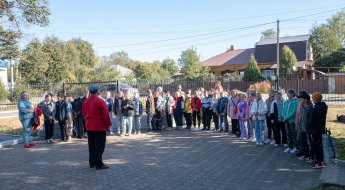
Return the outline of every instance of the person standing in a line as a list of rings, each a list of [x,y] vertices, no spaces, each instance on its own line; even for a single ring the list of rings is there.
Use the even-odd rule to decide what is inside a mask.
[[[114,114],[116,118],[117,134],[119,136],[120,136],[122,127],[123,117],[122,105],[124,101],[125,100],[124,95],[122,91],[120,91],[117,93],[117,97],[115,99],[113,104],[114,108],[113,107]],[[123,134],[123,131],[122,132]]]
[[[54,102],[52,101],[52,97],[50,94],[46,94],[48,95],[45,95],[45,100],[39,104],[38,103],[38,108],[40,108],[42,110],[44,117],[45,132],[46,136],[45,139],[48,144],[53,143],[54,143],[54,139],[53,141],[54,135],[54,123],[56,111],[56,107]]]
[[[68,114],[67,126],[68,132],[68,139],[71,139],[72,135],[73,123],[72,108],[71,101],[69,100],[71,100],[69,96],[64,96],[64,99],[67,104]]]
[[[140,99],[139,98],[139,94],[140,93],[136,92],[135,91],[133,101],[135,105],[133,121],[134,126],[134,130],[135,130],[134,134],[141,134],[141,120],[143,111],[142,107],[142,103]]]
[[[149,128],[148,132],[154,132],[155,130],[154,122],[153,121],[152,123],[155,112],[155,110],[154,99],[152,95],[152,91],[150,90],[147,91],[147,97],[148,95],[146,103],[147,121],[147,123]]]
[[[201,100],[198,96],[198,92],[196,91],[194,92],[194,96],[191,100],[191,106],[193,113],[192,112],[193,124],[194,127],[193,127],[192,131],[200,131],[200,120],[201,122],[200,113],[202,105]],[[195,126],[198,124],[198,127]]]
[[[112,97],[111,99],[111,92],[109,91],[106,92],[106,97],[103,99],[105,102],[108,108],[109,116],[111,120],[111,121],[113,124],[112,120],[112,114],[114,106],[114,101]],[[113,132],[113,125],[112,126],[111,124],[110,129],[109,135],[114,135]]]
[[[68,105],[63,99],[63,93],[59,93],[57,96],[56,109],[56,113],[55,117],[58,122],[60,128],[61,138],[61,142],[65,142],[69,141],[68,133],[67,128],[67,122],[69,118]]]
[[[130,136],[132,133],[132,128],[133,118],[134,114],[135,104],[131,98],[131,97],[129,93],[126,93],[125,100],[123,103],[122,108],[123,112],[123,116],[122,131],[121,136],[126,135],[126,136]],[[126,134],[126,127],[128,123],[128,130]]]
[[[103,99],[98,98],[99,93],[100,94],[98,85],[91,85],[89,91],[90,89],[91,96],[87,99],[85,101],[82,106],[82,112],[85,122],[88,133],[89,160],[90,168],[96,167],[97,170],[110,168],[104,164],[102,160],[102,156],[105,148],[106,140],[106,131],[110,132],[110,127],[112,124],[109,115],[108,109],[106,104]]]
[[[272,102],[275,100],[275,93],[273,89],[271,89],[268,94],[269,96],[270,97],[265,100],[268,113],[266,115],[266,121],[268,137],[266,141],[263,143],[267,144],[271,144],[273,145],[275,144],[274,135],[274,126],[271,121],[270,116],[270,110]],[[272,137],[272,133],[273,131],[273,135]]]
[[[77,134],[77,138],[80,139],[82,139],[84,135],[84,126],[83,124],[84,122],[82,114],[82,106],[83,102],[79,96],[78,98],[78,93],[74,93],[73,96],[74,101],[70,104],[72,104],[72,109],[74,118],[75,126]]]
[[[28,95],[30,94],[25,91],[23,91],[20,95],[20,99],[18,102],[18,106],[17,104],[19,115],[19,119],[22,124],[23,130],[23,135],[24,147],[26,148],[30,148],[36,144],[30,143],[30,137],[32,129],[33,118],[35,117],[34,111],[34,107],[28,99]]]
[[[83,102],[88,98],[90,93],[88,89],[85,89],[84,92],[84,96],[85,97],[81,98],[82,102]],[[83,133],[84,131],[84,136],[82,137],[87,138],[87,132],[84,119],[82,118],[81,122],[82,120],[83,131],[84,129]]]
[[[239,104],[239,99],[237,97],[237,90],[235,89],[233,90],[231,90],[230,95],[231,93],[231,97],[228,99],[227,106],[227,113],[228,115],[231,119],[232,130],[232,134],[237,135],[237,131],[239,133],[238,136],[239,137],[241,136],[241,132],[239,128],[239,124],[237,116],[237,112],[235,111],[237,108],[238,102]]]

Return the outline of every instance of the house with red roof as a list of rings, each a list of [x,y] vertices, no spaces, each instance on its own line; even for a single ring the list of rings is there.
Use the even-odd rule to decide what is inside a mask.
[[[227,73],[231,73],[236,72],[242,77],[249,62],[250,58],[253,53],[260,69],[266,80],[270,80],[271,76],[275,75],[277,67],[276,63],[277,53],[277,39],[264,39],[257,44],[255,48],[235,50],[234,46],[231,46],[230,50],[219,55],[213,57],[202,62],[204,66],[208,66],[212,69],[209,71],[213,73],[217,76],[221,76]],[[284,45],[289,46],[296,56],[297,60],[297,69],[305,71],[309,69],[313,69],[314,64],[312,50],[310,42],[310,35],[302,35],[298,36],[283,37],[279,38],[279,53],[281,54],[282,49]]]

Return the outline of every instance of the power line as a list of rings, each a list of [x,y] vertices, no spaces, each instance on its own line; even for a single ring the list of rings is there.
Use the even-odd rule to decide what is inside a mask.
[[[227,19],[218,20],[208,21],[197,22],[185,23],[177,24],[161,25],[143,26],[122,27],[112,28],[58,28],[57,26],[57,29],[122,29],[145,28],[156,28],[168,26],[181,26],[185,25],[204,24],[220,22],[225,22],[235,20],[243,20],[257,18],[272,16],[274,16],[288,14],[300,12],[303,12],[315,10],[325,9],[329,8],[334,7],[344,6],[345,4],[339,4],[337,5],[330,6],[326,7],[322,7],[313,9],[302,10],[287,12],[283,13],[271,14],[263,15],[248,17],[243,17]]]

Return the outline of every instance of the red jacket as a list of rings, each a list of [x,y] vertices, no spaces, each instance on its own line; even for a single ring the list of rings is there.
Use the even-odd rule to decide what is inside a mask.
[[[201,99],[199,98],[196,99],[196,101],[194,96],[191,100],[191,107],[194,113],[195,110],[193,109],[196,108],[198,113],[199,111],[200,113],[200,110],[202,106]],[[194,106],[195,104],[196,102],[196,107]]]
[[[95,96],[91,95],[90,97],[83,102],[82,110],[82,114],[85,121],[86,129],[88,131],[107,131],[107,127],[111,126],[112,125],[109,114],[108,108],[104,100],[101,99]]]
[[[40,126],[40,116],[44,113],[41,111],[42,110],[36,107],[34,107],[35,113],[35,117],[37,118],[38,122],[38,124],[37,125],[33,125],[34,129],[32,130],[37,130],[37,127]]]

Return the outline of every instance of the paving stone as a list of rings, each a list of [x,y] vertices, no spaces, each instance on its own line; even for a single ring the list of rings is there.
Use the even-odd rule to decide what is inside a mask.
[[[184,130],[178,131],[155,133],[145,133],[128,137],[121,137],[115,136],[107,137],[107,143],[103,157],[105,163],[110,166],[110,169],[97,171],[88,167],[88,154],[87,139],[73,139],[67,143],[60,142],[53,144],[47,144],[43,141],[35,143],[35,147],[31,149],[25,149],[20,145],[16,145],[9,148],[0,150],[0,163],[4,163],[0,168],[0,184],[5,185],[0,189],[31,189],[35,185],[36,189],[306,189],[317,185],[321,171],[310,169],[308,164],[299,161],[295,155],[283,154],[283,148],[275,148],[269,145],[259,146],[239,140],[231,135],[212,132],[192,132]],[[304,183],[295,183],[301,181],[302,178]]]

